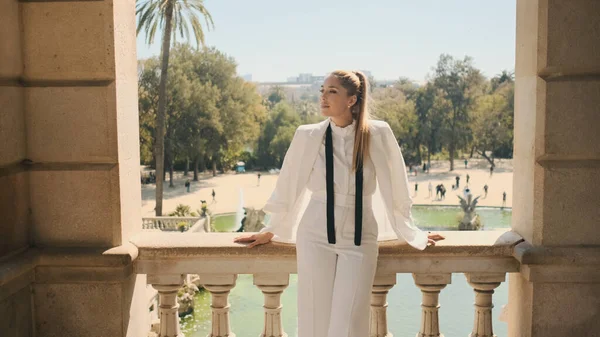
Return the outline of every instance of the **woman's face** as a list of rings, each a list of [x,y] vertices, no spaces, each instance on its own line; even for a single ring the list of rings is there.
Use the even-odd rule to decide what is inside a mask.
[[[340,117],[346,115],[351,116],[350,109],[356,102],[356,95],[349,96],[347,91],[340,83],[339,79],[335,75],[330,75],[325,80],[321,88],[320,106],[322,115],[330,117]]]

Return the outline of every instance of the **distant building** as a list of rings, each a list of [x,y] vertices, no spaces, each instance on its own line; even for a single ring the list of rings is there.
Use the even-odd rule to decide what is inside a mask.
[[[319,83],[324,82],[325,78],[325,76],[313,76],[312,79],[312,83]]]
[[[301,73],[296,77],[288,77],[286,81],[286,83],[291,84],[312,84],[324,82],[325,76],[314,76],[310,73]]]
[[[310,73],[300,73],[298,77],[298,82],[301,83],[311,83],[312,78],[312,74]]]

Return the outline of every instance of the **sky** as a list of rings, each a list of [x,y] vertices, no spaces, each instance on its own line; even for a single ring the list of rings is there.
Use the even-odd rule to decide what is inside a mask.
[[[323,75],[335,69],[369,70],[377,80],[390,80],[405,77],[423,83],[443,52],[458,58],[473,56],[475,66],[489,77],[514,68],[516,0],[346,0],[342,1],[292,0],[205,0],[204,4],[212,15],[215,25],[214,30],[206,31],[206,45],[215,47],[237,60],[239,75],[251,74],[253,81],[278,82],[301,73]],[[138,60],[158,55],[160,51],[160,33],[152,45],[147,45],[144,33],[140,32],[137,41]]]

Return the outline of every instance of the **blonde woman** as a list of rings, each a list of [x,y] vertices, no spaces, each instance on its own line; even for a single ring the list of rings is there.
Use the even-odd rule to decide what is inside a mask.
[[[327,118],[321,123],[299,126],[286,154],[275,189],[263,209],[271,214],[270,224],[259,233],[237,237],[234,242],[247,243],[252,247],[274,241],[296,244],[298,283],[298,337],[366,337],[369,333],[370,295],[378,258],[378,241],[399,240],[421,250],[444,238],[438,234],[427,234],[414,226],[411,214],[412,205],[404,161],[396,139],[387,123],[371,119],[367,109],[368,91],[368,80],[362,72],[338,70],[331,73],[325,80],[321,90],[321,112]]]

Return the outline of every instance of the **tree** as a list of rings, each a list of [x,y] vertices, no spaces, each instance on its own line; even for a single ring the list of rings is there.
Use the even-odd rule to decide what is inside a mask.
[[[284,101],[277,104],[269,112],[268,117],[258,139],[257,156],[259,164],[265,168],[276,167],[281,167],[287,149],[291,143],[295,130],[302,122],[298,114],[289,104]]]
[[[491,91],[496,91],[502,84],[507,83],[513,83],[514,81],[514,72],[506,70],[502,70],[501,74],[497,75],[490,80],[491,84]]]
[[[156,187],[156,215],[161,217],[162,211],[164,160],[165,116],[166,100],[166,91],[171,41],[171,37],[179,32],[182,37],[189,38],[189,27],[192,27],[195,43],[204,45],[204,33],[198,17],[203,16],[208,28],[214,25],[211,15],[204,6],[202,0],[138,0],[136,7],[136,14],[139,18],[136,34],[145,29],[148,44],[153,43],[157,29],[163,29],[161,56],[161,71],[158,95],[158,106],[155,135]]]
[[[267,97],[267,100],[271,108],[281,101],[285,101],[286,97],[285,91],[284,91],[283,87],[277,85],[271,88]]]
[[[433,80],[433,85],[437,88],[443,90],[445,97],[451,104],[448,112],[449,116],[446,120],[445,131],[445,140],[449,154],[450,168],[451,172],[454,168],[454,157],[458,149],[465,148],[472,138],[472,134],[470,128],[470,117],[469,113],[475,99],[481,92],[483,88],[484,79],[479,70],[474,67],[472,58],[466,57],[462,60],[455,60],[452,56],[448,55],[442,54],[434,71]]]
[[[418,137],[420,141],[427,149],[427,163],[429,168],[431,165],[431,155],[436,153],[441,150],[444,128],[446,123],[447,113],[451,108],[451,103],[445,97],[445,93],[441,90],[428,83],[428,84],[416,90],[413,96],[415,104],[415,110],[418,120]]]
[[[513,138],[514,96],[514,84],[509,81],[504,81],[494,92],[481,96],[477,98],[474,110],[473,127],[474,136],[473,149],[488,161],[493,168],[495,165],[494,160],[496,156],[508,157],[512,157]]]
[[[416,94],[417,91],[419,87],[412,81],[409,78],[405,77],[400,77],[396,83],[395,82],[394,87],[403,92],[407,99],[412,99],[414,94]]]
[[[176,44],[172,47],[167,87],[165,157],[165,164],[170,174],[178,163],[193,162],[194,180],[198,179],[199,164],[212,166],[215,175],[218,166],[224,170],[232,167],[245,150],[252,147],[259,135],[261,125],[266,119],[266,111],[261,98],[254,85],[236,76],[236,65],[234,60],[223,53],[213,48],[193,49],[190,45]],[[157,92],[158,81],[143,81],[145,91],[140,91],[140,117],[141,128],[152,128],[156,117],[155,110],[144,92]],[[152,74],[160,73],[159,60],[154,58],[144,62],[148,65],[143,68],[141,77],[153,79]],[[148,115],[147,119],[141,118]]]
[[[389,124],[402,147],[403,156],[407,164],[414,164],[420,161],[419,141],[417,137],[418,126],[414,102],[407,99],[404,93],[400,88],[395,86],[386,88],[376,88],[373,92],[373,114],[376,118],[387,121]]]
[[[147,59],[149,60],[139,61],[139,67],[141,70],[138,76],[138,104],[140,132],[140,155],[141,163],[154,165],[153,161],[154,145],[153,135],[155,134],[156,109],[158,102],[158,96],[159,72],[154,70],[159,70],[157,59]]]
[[[242,79],[238,77],[232,79],[222,92],[222,98],[220,102],[221,115],[223,116],[223,128],[222,137],[226,142],[219,144],[218,152],[221,166],[225,168],[232,168],[238,160],[247,145],[253,143],[258,139],[260,132],[260,124],[264,123],[267,117],[265,108],[261,103],[261,98],[257,94],[256,88],[254,84],[246,82]]]

